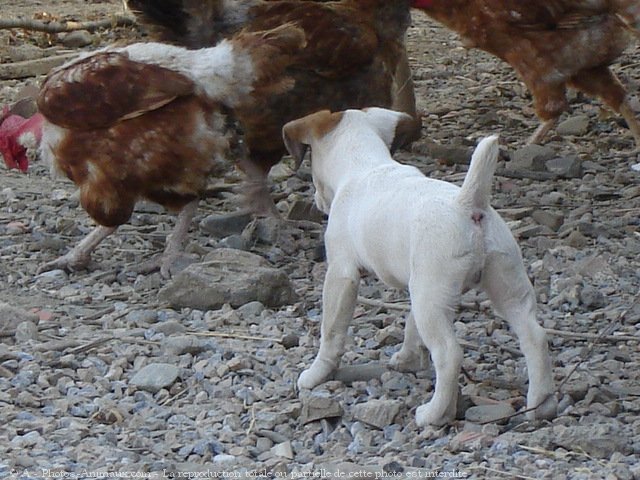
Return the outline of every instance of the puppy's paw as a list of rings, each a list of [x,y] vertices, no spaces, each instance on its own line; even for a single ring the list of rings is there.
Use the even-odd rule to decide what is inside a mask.
[[[453,421],[455,417],[455,410],[456,412],[455,404],[446,406],[443,408],[439,405],[434,405],[433,401],[428,403],[417,408],[416,413],[416,422],[419,427],[425,427],[429,425],[436,426],[443,426]]]
[[[299,377],[297,383],[298,389],[311,389],[329,379],[333,374],[336,368],[336,367],[326,362],[315,360],[311,367],[303,371]]]
[[[424,348],[419,348],[413,350],[402,348],[392,356],[389,363],[392,369],[402,372],[417,372],[425,370],[429,368],[430,360],[428,351]]]
[[[544,397],[539,400],[529,402],[528,408],[532,408],[539,404],[541,404],[536,409],[527,413],[527,418],[531,420],[540,420],[542,419],[549,420],[557,417],[558,403],[557,396],[553,392]]]

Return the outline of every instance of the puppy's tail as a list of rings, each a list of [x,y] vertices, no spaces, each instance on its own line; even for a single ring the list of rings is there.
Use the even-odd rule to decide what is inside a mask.
[[[493,178],[497,163],[499,151],[498,144],[498,136],[494,135],[485,138],[480,142],[473,153],[469,169],[461,188],[457,200],[461,206],[472,211],[474,216],[474,222],[476,219],[476,212],[480,213],[489,208]]]

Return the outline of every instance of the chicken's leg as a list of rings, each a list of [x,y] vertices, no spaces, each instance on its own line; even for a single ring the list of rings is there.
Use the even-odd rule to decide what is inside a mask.
[[[590,69],[582,72],[571,79],[571,85],[587,94],[600,97],[602,101],[622,116],[625,120],[635,140],[636,150],[640,147],[640,124],[635,114],[628,101],[627,91],[614,73],[607,67],[602,66]]]
[[[167,238],[164,253],[140,264],[135,270],[139,273],[150,273],[159,269],[163,278],[171,278],[173,268],[183,253],[185,240],[194,217],[197,211],[198,203],[198,199],[185,205],[177,216],[176,224],[173,231]]]
[[[112,227],[98,226],[93,230],[77,245],[68,253],[56,259],[41,266],[37,271],[38,274],[55,269],[72,270],[77,270],[86,267],[90,261],[92,252],[100,242],[115,231],[118,227]]]
[[[627,101],[626,100],[619,106],[619,112],[626,122],[635,140],[636,150],[640,149],[640,123],[637,118],[635,113]]]
[[[549,131],[555,127],[558,121],[557,117],[542,122],[537,128],[528,140],[526,144],[538,144],[542,142],[542,141]]]

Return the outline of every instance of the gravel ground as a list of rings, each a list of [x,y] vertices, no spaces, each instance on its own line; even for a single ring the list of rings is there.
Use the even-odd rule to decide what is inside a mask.
[[[298,395],[294,380],[316,355],[319,337],[321,285],[325,270],[322,248],[323,220],[311,210],[312,194],[308,166],[293,175],[285,162],[271,173],[279,208],[294,219],[283,226],[268,220],[235,219],[225,236],[218,233],[240,201],[234,192],[223,192],[203,202],[187,247],[195,263],[170,281],[134,272],[137,263],[161,250],[174,218],[152,204],[141,204],[128,225],[98,248],[89,270],[70,274],[59,271],[36,275],[37,267],[76,243],[92,226],[67,181],[50,179],[47,167],[35,160],[28,174],[3,170],[0,186],[0,478],[18,479],[55,478],[172,477],[372,477],[424,478],[445,472],[451,478],[509,478],[640,479],[640,307],[632,302],[639,291],[639,236],[640,185],[631,135],[599,102],[574,95],[566,120],[543,148],[524,148],[524,141],[537,125],[526,90],[507,66],[481,52],[464,50],[455,36],[416,13],[409,37],[420,109],[425,113],[423,140],[397,156],[435,178],[461,183],[470,146],[480,137],[497,131],[503,137],[505,158],[496,177],[493,201],[518,239],[539,299],[539,320],[549,331],[561,413],[552,422],[527,422],[522,416],[481,423],[523,407],[527,374],[515,338],[481,294],[465,294],[455,327],[465,351],[460,417],[451,427],[418,429],[414,420],[415,408],[430,398],[434,372],[400,373],[386,370],[387,361],[401,343],[406,292],[387,289],[373,278],[363,278],[360,294],[371,301],[359,303],[350,332],[350,343],[337,379]],[[0,58],[4,63],[60,52],[62,38],[0,31]],[[90,20],[120,11],[120,2],[47,1],[48,12],[62,19]],[[175,293],[232,265],[237,269],[219,280],[232,282],[232,292],[221,293],[218,302],[204,284],[193,296]],[[615,67],[631,92],[638,91],[640,53],[634,45]],[[136,28],[120,28],[89,35],[91,46],[139,36]],[[32,16],[45,6],[30,0],[3,10],[3,17]],[[0,80],[0,102],[9,102],[28,80]],[[241,273],[259,271],[271,279],[252,286],[258,302],[237,293],[252,282]],[[241,177],[223,179],[234,185]]]

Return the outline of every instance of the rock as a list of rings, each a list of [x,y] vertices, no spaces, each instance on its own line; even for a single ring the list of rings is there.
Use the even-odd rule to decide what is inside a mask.
[[[512,153],[510,167],[518,170],[541,171],[545,171],[545,162],[549,160],[555,156],[555,152],[552,148],[535,144],[531,144],[523,147]]]
[[[374,338],[380,346],[384,346],[395,345],[402,342],[404,338],[404,333],[403,329],[393,324],[376,331]]]
[[[375,427],[381,429],[393,423],[394,419],[399,412],[400,408],[400,404],[398,401],[374,399],[363,403],[357,404],[353,407],[352,411],[354,419]]]
[[[561,227],[564,222],[564,215],[557,213],[552,212],[545,210],[535,210],[532,214],[532,218],[539,224],[549,227],[551,230],[556,231]]]
[[[532,207],[521,207],[517,208],[509,208],[499,209],[498,212],[502,218],[507,219],[516,220],[520,220],[527,217],[531,216],[534,210]]]
[[[500,404],[481,405],[470,407],[465,414],[465,419],[470,422],[476,423],[495,422],[505,423],[509,420],[505,418],[515,413],[514,409],[511,405],[504,403],[498,403]]]
[[[285,441],[287,442],[280,443],[271,448],[271,453],[276,456],[286,458],[292,460],[294,457],[292,446],[290,441]]]
[[[62,42],[65,47],[73,49],[85,47],[90,45],[93,43],[94,39],[90,32],[86,30],[76,30],[63,35]]]
[[[153,363],[144,367],[131,378],[129,384],[139,389],[148,391],[154,393],[164,388],[171,386],[178,378],[181,370],[175,365],[163,363]]]
[[[579,294],[580,302],[586,308],[591,310],[603,307],[605,304],[605,297],[603,293],[599,290],[592,286],[586,285],[581,289]]]
[[[343,410],[339,402],[329,397],[312,394],[303,398],[301,411],[299,420],[302,424],[306,424],[315,421],[328,418],[333,418],[342,416]]]
[[[32,321],[23,321],[16,327],[15,338],[17,342],[21,343],[37,339],[38,335],[38,328],[36,324]]]
[[[569,246],[576,248],[581,248],[587,245],[589,241],[588,238],[579,231],[574,229],[570,231],[569,235],[564,239],[564,243]]]
[[[227,248],[245,251],[249,251],[251,246],[251,242],[247,239],[241,235],[235,234],[224,238],[216,245],[220,248]]]
[[[439,162],[448,165],[461,164],[465,165],[469,164],[473,151],[473,147],[448,145],[442,145],[429,142],[425,153]]]
[[[157,333],[161,333],[168,336],[178,333],[183,333],[187,331],[187,329],[184,325],[177,321],[173,320],[167,320],[169,321],[159,322],[153,325],[152,330]]]
[[[569,155],[564,157],[555,158],[546,162],[545,165],[550,172],[555,173],[564,178],[581,178],[583,174],[582,169],[582,162],[580,158],[574,155]]]
[[[559,429],[552,442],[570,451],[582,451],[591,456],[600,459],[609,459],[616,451],[627,455],[633,453],[633,448],[624,434],[620,430],[619,426],[608,424],[603,424],[599,425],[582,425]]]
[[[191,354],[195,356],[208,348],[206,342],[194,335],[183,335],[181,336],[171,336],[166,338],[162,343],[163,348],[168,352],[175,355]]]
[[[494,438],[480,430],[463,430],[454,436],[449,443],[449,447],[452,452],[471,451],[479,450],[490,447],[492,445]]]
[[[299,346],[300,342],[300,337],[294,334],[288,334],[283,337],[281,343],[285,349],[288,349],[293,348]]]
[[[166,286],[158,293],[159,298],[175,307],[188,307],[203,310],[213,310],[221,308],[225,304],[229,304],[233,307],[238,307],[252,301],[258,301],[269,307],[276,307],[292,303],[296,296],[287,275],[284,271],[270,266],[268,262],[261,257],[252,253],[229,249],[218,249],[206,257],[206,262],[191,265],[181,272]]]
[[[324,217],[324,213],[317,209],[314,202],[303,200],[296,200],[291,206],[291,207],[286,217],[290,220],[306,220],[318,223],[322,223]]]
[[[387,371],[386,366],[382,365],[378,362],[369,362],[371,363],[362,364],[348,365],[339,367],[334,376],[334,379],[343,383],[348,384],[359,381],[363,381],[367,382],[373,379],[380,379],[383,373]]]
[[[3,362],[7,360],[13,360],[19,358],[18,354],[9,349],[5,344],[1,343],[0,344],[0,362]]]
[[[0,302],[0,332],[13,332],[17,327],[17,326],[23,322],[30,322],[37,324],[39,320],[38,316],[21,308],[12,306],[4,302]]]
[[[588,132],[589,128],[589,117],[585,115],[578,115],[569,118],[559,123],[556,128],[556,133],[562,136],[568,136],[566,135],[577,136],[583,136]]]
[[[253,216],[250,212],[236,212],[238,213],[224,214],[213,214],[206,217],[200,222],[199,227],[202,231],[217,238],[227,237],[233,235],[239,235],[252,220]]]

